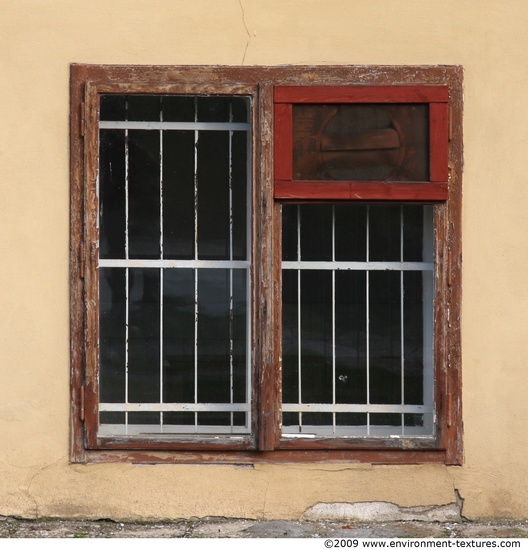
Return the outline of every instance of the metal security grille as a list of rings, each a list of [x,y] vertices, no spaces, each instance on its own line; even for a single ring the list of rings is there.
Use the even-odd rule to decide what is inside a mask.
[[[283,206],[283,405],[283,435],[287,437],[345,436],[416,436],[433,434],[433,211],[431,206],[413,205],[362,205],[350,204],[308,204]]]
[[[99,435],[178,434],[248,434],[251,426],[250,325],[250,190],[250,98],[219,96],[102,95],[101,102],[99,174],[98,185],[100,241],[99,269],[99,308],[100,372]]]

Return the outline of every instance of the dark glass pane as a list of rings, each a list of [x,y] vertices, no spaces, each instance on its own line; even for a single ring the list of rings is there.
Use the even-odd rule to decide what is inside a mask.
[[[128,333],[129,357],[129,402],[159,402],[160,396],[160,269],[153,269],[130,268],[129,273],[129,329]]]
[[[404,417],[404,425],[408,427],[423,427],[424,425],[424,415],[420,414],[405,414]]]
[[[330,413],[325,413],[319,412],[317,413],[303,413],[302,418],[302,424],[305,426],[333,426],[333,415]]]
[[[335,204],[335,257],[336,261],[366,261],[366,229],[367,205],[341,204]]]
[[[195,249],[194,159],[194,132],[188,131],[164,131],[163,136],[163,255],[165,259],[194,259]]]
[[[306,104],[293,106],[293,174],[295,180],[399,181],[427,181],[429,177],[429,138],[428,105],[424,104]]]
[[[370,424],[373,426],[402,426],[402,418],[401,414],[381,413],[370,414]]]
[[[301,205],[301,223],[300,227],[301,237],[301,261],[328,261],[332,260],[332,205],[316,204],[318,205]]]
[[[163,273],[163,375],[164,382],[163,389],[163,401],[170,403],[187,403],[194,402],[194,379],[195,317],[195,284],[194,269],[165,269]]]
[[[159,132],[149,131],[129,131],[129,192],[128,196],[129,212],[128,226],[129,230],[129,258],[143,258],[156,259],[160,257],[160,153]]]
[[[102,95],[100,102],[100,119],[103,121],[121,121],[126,119],[126,96],[120,95]]]
[[[230,119],[230,109],[231,97],[212,96],[214,97],[198,97],[197,103],[198,111],[198,116],[197,120],[201,122],[228,122]]]
[[[286,412],[284,413],[283,414],[283,426],[293,426],[291,425],[297,426],[299,423],[299,414],[297,413]]]
[[[367,413],[337,413],[336,416],[336,425],[341,426],[367,426]]]
[[[99,418],[100,424],[125,424],[125,412],[100,412]]]
[[[160,121],[161,101],[161,97],[156,95],[129,95],[127,98],[127,120],[132,121]]]
[[[201,412],[197,414],[198,421],[198,425],[203,426],[211,425],[212,426],[230,426],[231,422],[231,414],[228,412]]]
[[[163,416],[163,420],[164,424],[171,425],[195,425],[195,412],[166,412]]]
[[[248,200],[248,153],[247,132],[232,132],[231,157],[232,199],[233,247],[233,260],[245,260],[247,256],[247,222]]]
[[[162,96],[162,103],[163,121],[176,122],[194,122],[195,118],[195,97],[191,96]]]
[[[230,300],[229,285],[229,271],[220,269],[204,269],[198,271],[198,338],[197,347],[198,402],[205,403],[230,403],[230,323],[229,304]]]
[[[301,273],[301,353],[302,369],[301,380],[302,402],[307,403],[332,403],[332,289],[331,272],[306,270]]]
[[[128,415],[128,420],[129,424],[134,425],[160,425],[160,412],[130,412]]]
[[[423,404],[423,385],[424,363],[423,358],[424,350],[423,327],[424,320],[423,315],[423,295],[422,272],[410,271],[404,273],[404,346],[405,368],[404,403],[409,404]]]
[[[99,186],[100,200],[99,206],[100,210],[100,258],[105,259],[112,258],[125,258],[125,226],[126,222],[125,207],[125,130],[100,130]]]
[[[386,271],[373,271],[369,272],[370,332],[369,350],[370,354],[370,403],[393,404],[401,403],[401,335],[400,312],[400,272]]]
[[[282,398],[284,403],[293,403],[298,402],[299,398],[298,393],[299,389],[298,380],[298,340],[299,336],[298,331],[298,272],[293,270],[284,270],[282,273]],[[293,209],[287,208],[290,212]]]
[[[367,402],[367,394],[366,331],[367,324],[366,311],[366,273],[362,271],[336,271],[335,276],[335,337],[336,359],[336,403],[342,403],[355,404]]]
[[[298,260],[298,251],[297,240],[298,232],[297,228],[298,222],[298,213],[299,205],[285,205],[282,206],[282,257],[283,261],[294,261]]]
[[[249,99],[244,97],[232,97],[231,100],[232,118],[233,122],[247,122],[249,113]]]
[[[124,402],[125,400],[126,329],[126,280],[125,269],[111,268],[100,268],[99,273],[100,317],[99,321],[100,339],[100,402]]]
[[[198,256],[201,259],[229,259],[229,221],[230,217],[229,200],[229,132],[201,131],[197,147],[198,157],[197,177],[198,183]]]
[[[403,261],[422,261],[423,257],[423,237],[424,215],[424,208],[429,208],[419,205],[406,205],[402,207],[403,211]]]
[[[400,242],[401,225],[400,214],[400,206],[378,205],[369,207],[369,261],[400,261],[401,257]]]

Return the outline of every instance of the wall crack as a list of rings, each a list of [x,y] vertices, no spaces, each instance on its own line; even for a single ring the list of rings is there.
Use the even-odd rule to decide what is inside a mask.
[[[244,65],[247,52],[251,39],[251,35],[247,26],[245,18],[245,11],[242,2],[242,0],[239,0],[239,4],[242,14],[242,23],[244,28],[247,35],[247,39],[242,59],[241,65]]]
[[[67,459],[67,456],[61,458],[38,469],[31,477],[25,492],[30,500],[34,503],[34,515],[37,520],[40,516],[40,512],[37,498],[33,495],[31,491],[31,487],[36,477],[45,470],[52,467],[57,464]]]

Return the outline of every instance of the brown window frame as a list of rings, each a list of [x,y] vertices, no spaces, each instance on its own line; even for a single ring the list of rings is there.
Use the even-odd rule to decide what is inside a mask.
[[[71,459],[75,462],[115,461],[196,463],[201,462],[240,463],[307,461],[357,461],[375,463],[463,463],[462,435],[460,323],[461,280],[462,69],[454,66],[419,67],[341,66],[309,67],[154,67],[76,65],[71,66],[71,347],[70,354],[72,415]],[[97,206],[95,188],[97,165],[98,95],[102,93],[204,94],[215,93],[251,95],[253,99],[252,223],[252,319],[253,439],[240,444],[225,438],[216,443],[210,441],[151,441],[96,437],[98,344],[96,327],[98,320],[97,287]],[[292,441],[280,437],[281,387],[280,375],[281,339],[281,205],[286,202],[334,200],[353,196],[354,200],[415,202],[434,204],[435,242],[434,373],[435,382],[436,438],[425,441],[409,439],[323,439]],[[312,100],[317,93],[322,101],[342,101],[342,90],[368,91],[376,100],[436,90],[442,95],[425,101],[442,105],[431,109],[435,118],[437,147],[431,147],[435,158],[429,184],[348,183],[346,194],[291,193],[292,182],[281,171],[286,162],[277,151],[277,137],[288,136],[288,118],[281,117],[285,106],[301,101],[299,93],[304,90]],[[392,187],[400,185],[402,196],[394,196]],[[353,195],[349,194],[352,185],[361,186]]]

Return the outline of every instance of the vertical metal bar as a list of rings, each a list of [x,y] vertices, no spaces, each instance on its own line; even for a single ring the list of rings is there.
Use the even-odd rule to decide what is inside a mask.
[[[234,348],[234,340],[233,336],[234,326],[234,309],[233,286],[233,268],[229,268],[229,358],[230,380],[230,403],[234,403],[234,366],[233,362]],[[232,153],[233,131],[229,130],[229,174],[228,178],[229,182],[229,260],[233,261],[233,158]],[[230,412],[230,425],[232,433],[234,426],[234,413]],[[230,101],[229,116],[229,122],[233,121],[232,104]]]
[[[298,321],[297,319],[298,329],[298,340],[297,344],[298,348],[298,401],[300,405],[302,402],[302,372],[301,343],[301,332],[302,328],[301,319],[301,270],[297,270],[297,282],[298,288],[297,309]],[[301,262],[301,218],[300,205],[297,205],[297,260]],[[302,412],[299,412],[299,432],[302,432]]]
[[[401,380],[401,398],[400,402],[403,406],[405,399],[404,400],[405,393],[405,362],[404,329],[404,271],[400,269],[400,358]],[[404,215],[403,206],[400,206],[400,261],[404,262]],[[404,435],[404,415],[402,412],[401,417],[401,423],[402,435]]]
[[[129,267],[125,268],[125,403],[129,403]],[[125,259],[129,260],[129,131],[125,128]],[[128,412],[125,412],[125,433],[128,434]],[[125,100],[125,120],[128,120],[128,100]]]
[[[366,274],[366,365],[367,403],[369,406],[370,402],[370,304],[369,271],[367,267]],[[370,243],[370,206],[367,204],[366,219],[366,262],[370,262],[370,251],[369,247]],[[367,411],[367,435],[370,435],[370,413]]]
[[[336,304],[336,290],[335,269],[332,269],[331,276],[332,274],[332,298],[331,296],[332,304],[332,403],[336,404],[336,343],[335,339],[336,331],[336,312],[335,308]],[[335,205],[332,205],[332,252],[331,254],[332,262],[335,262]],[[335,436],[336,430],[336,413],[332,412],[332,431]]]
[[[160,362],[159,366],[160,388],[159,402],[163,403],[164,384],[163,369],[163,362],[164,345],[163,330],[164,326],[163,323],[164,269],[160,267],[160,338],[159,342]],[[163,230],[164,214],[163,191],[163,130],[159,129],[159,135],[160,145],[159,162],[160,166],[159,183],[160,188],[159,192],[160,208],[160,258],[164,260],[164,234]],[[160,96],[160,111],[159,116],[160,122],[163,122],[163,100]],[[163,432],[164,413],[160,411],[160,432]]]
[[[198,404],[198,312],[198,269],[194,267],[194,357],[194,402]],[[194,259],[198,260],[198,179],[197,175],[198,163],[198,151],[199,131],[195,129],[194,136],[195,140],[194,155],[194,240]],[[198,113],[198,98],[194,97],[194,110],[195,108],[194,119],[197,123]],[[195,431],[198,431],[198,414],[196,411],[194,414],[195,427]]]

